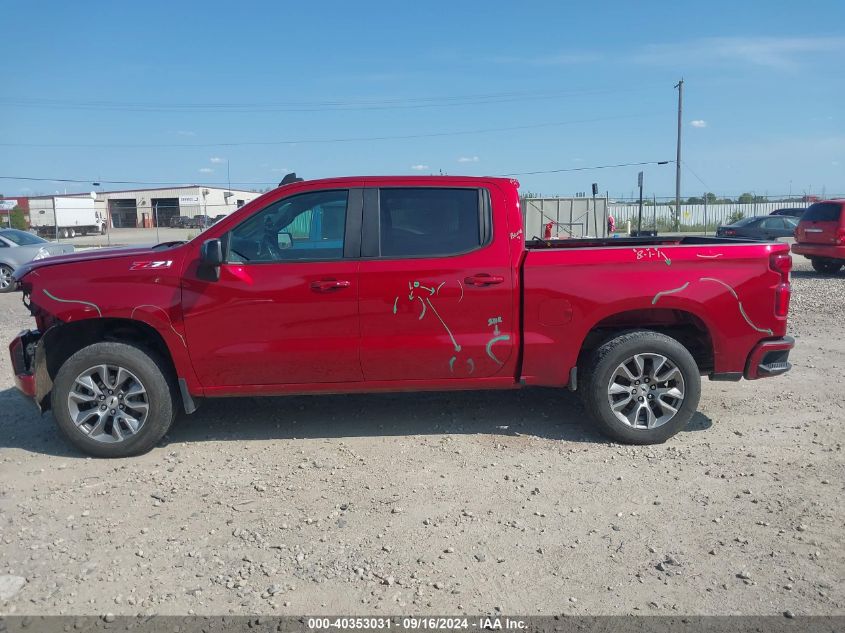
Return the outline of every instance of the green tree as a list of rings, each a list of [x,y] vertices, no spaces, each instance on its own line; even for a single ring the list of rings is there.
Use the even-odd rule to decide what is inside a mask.
[[[12,228],[23,230],[27,230],[28,227],[24,212],[20,207],[16,206],[10,211],[10,221]]]
[[[728,216],[727,223],[732,224],[744,218],[745,214],[740,210],[736,209]]]
[[[717,194],[711,193],[713,192],[709,192],[705,194],[705,198],[708,204],[714,204],[716,203],[718,199],[716,195]]]
[[[741,204],[748,204],[754,202],[754,196],[749,192],[745,192],[738,197],[737,202]]]

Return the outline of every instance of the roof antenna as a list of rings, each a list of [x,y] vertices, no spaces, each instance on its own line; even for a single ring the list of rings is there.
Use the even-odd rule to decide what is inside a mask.
[[[297,177],[295,172],[286,174],[282,180],[279,184],[279,187],[298,182],[304,181],[304,179]]]

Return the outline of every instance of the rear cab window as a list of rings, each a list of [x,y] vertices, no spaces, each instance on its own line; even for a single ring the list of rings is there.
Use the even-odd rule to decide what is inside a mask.
[[[446,257],[470,252],[488,244],[491,238],[491,225],[489,195],[485,189],[471,188],[380,188],[379,193],[379,249],[381,257]]]

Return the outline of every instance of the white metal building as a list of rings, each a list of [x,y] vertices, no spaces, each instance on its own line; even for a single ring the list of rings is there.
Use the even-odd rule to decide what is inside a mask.
[[[149,227],[160,226],[167,227],[174,216],[183,216],[190,217],[207,214],[210,219],[220,215],[228,215],[250,201],[260,196],[258,192],[197,185],[179,187],[127,190],[119,191],[97,192],[97,206],[109,220],[112,227],[118,228]],[[90,197],[86,194],[68,194],[68,197]]]

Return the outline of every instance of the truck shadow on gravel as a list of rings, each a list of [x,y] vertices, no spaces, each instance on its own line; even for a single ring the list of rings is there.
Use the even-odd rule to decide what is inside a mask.
[[[792,269],[791,274],[792,278],[805,279],[826,279],[839,278],[845,281],[845,271],[840,271],[837,273],[820,273],[813,270],[798,270]]]
[[[606,444],[609,440],[594,429],[577,396],[567,391],[537,388],[515,391],[445,392],[333,395],[274,398],[235,398],[205,402],[193,416],[181,416],[169,434],[170,442],[265,439],[324,438],[450,434],[528,435],[544,439]],[[712,426],[712,420],[697,412],[685,431],[701,430]]]
[[[548,440],[590,443],[608,443],[608,439],[597,432],[586,415],[577,396],[567,391],[536,388],[516,391],[447,392],[227,398],[204,401],[194,415],[181,415],[159,446],[185,442],[270,440],[448,434],[480,434],[514,436],[531,436]],[[83,456],[61,438],[50,413],[40,417],[34,407],[12,388],[0,393],[0,448],[17,448],[28,451],[66,457]],[[684,432],[704,430],[712,426],[711,419],[699,412],[695,415]]]

